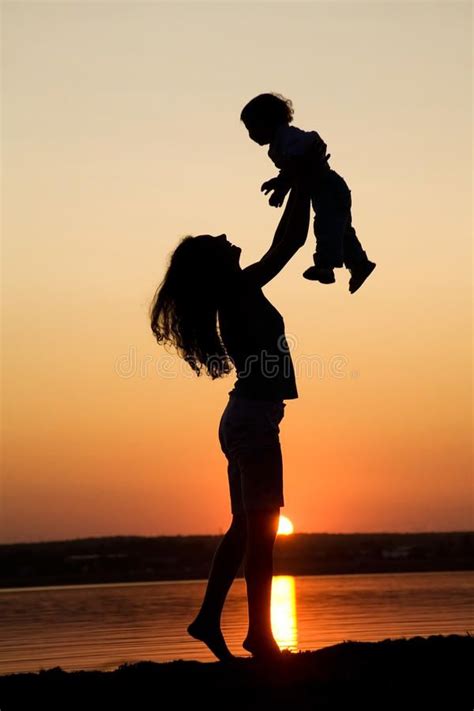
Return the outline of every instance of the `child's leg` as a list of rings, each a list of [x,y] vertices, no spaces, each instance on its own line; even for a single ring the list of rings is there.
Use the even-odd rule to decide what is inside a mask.
[[[370,261],[366,253],[363,249],[357,237],[356,232],[352,224],[351,213],[349,209],[349,218],[347,222],[344,238],[344,263],[347,269],[349,269],[351,276],[349,283],[349,291],[354,294],[362,285],[377,265]]]
[[[368,261],[367,255],[357,237],[356,232],[352,224],[351,211],[349,207],[349,212],[345,230],[343,247],[344,251],[344,266],[349,269]]]
[[[315,266],[319,268],[331,268],[342,267],[344,263],[344,243],[347,226],[350,216],[350,192],[341,177],[332,170],[326,181],[324,188],[314,195],[312,200],[315,213],[313,228],[316,239],[316,250],[313,256]]]
[[[352,272],[348,288],[351,293],[357,291],[377,265],[369,260],[358,239],[352,223],[351,209],[352,205],[351,192],[344,179],[335,172],[331,170],[322,188],[312,198],[313,207],[315,211],[314,230],[317,244],[313,258],[315,266],[306,270],[303,275],[306,278],[330,283],[334,281],[333,268],[345,266]],[[331,278],[318,275],[321,271],[329,271]]]

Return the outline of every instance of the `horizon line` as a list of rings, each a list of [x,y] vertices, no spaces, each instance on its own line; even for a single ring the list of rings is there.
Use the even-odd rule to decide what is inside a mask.
[[[89,536],[73,538],[59,539],[47,539],[23,541],[0,542],[0,546],[19,545],[46,544],[88,541],[110,539],[144,539],[161,538],[222,537],[225,533],[203,533],[201,534],[158,534],[148,535],[126,534]],[[455,530],[406,531],[371,531],[338,532],[316,531],[312,532],[302,531],[294,531],[293,533],[284,535],[280,534],[276,537],[292,538],[290,536],[301,535],[351,536],[407,535],[474,534],[474,529],[457,529]]]

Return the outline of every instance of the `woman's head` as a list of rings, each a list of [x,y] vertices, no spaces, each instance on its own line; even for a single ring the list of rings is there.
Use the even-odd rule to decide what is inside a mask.
[[[264,93],[253,98],[243,109],[240,117],[249,132],[250,138],[261,145],[270,144],[276,129],[279,125],[292,123],[293,117],[293,107],[291,101],[278,94],[272,93]]]
[[[229,282],[229,277],[240,269],[239,260],[241,250],[229,242],[225,234],[216,237],[208,235],[188,236],[183,238],[171,256],[165,276],[156,292],[150,308],[151,328],[158,343],[173,345],[194,371],[200,376],[202,368],[214,379],[230,372],[232,366],[221,340],[217,328],[217,309],[225,287]]]

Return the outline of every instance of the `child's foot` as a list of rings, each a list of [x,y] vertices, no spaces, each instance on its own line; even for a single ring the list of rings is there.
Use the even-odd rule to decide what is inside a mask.
[[[351,269],[349,269],[351,275],[349,283],[349,289],[350,293],[353,293],[359,289],[362,285],[366,279],[372,272],[375,268],[376,264],[368,260],[367,261],[355,266]]]
[[[303,277],[309,280],[315,280],[325,284],[335,283],[334,269],[330,268],[321,268],[313,266],[303,272]]]
[[[235,656],[231,653],[226,644],[221,631],[219,627],[214,626],[197,619],[187,627],[187,631],[191,636],[207,645],[208,647],[220,661],[225,661],[235,659]]]

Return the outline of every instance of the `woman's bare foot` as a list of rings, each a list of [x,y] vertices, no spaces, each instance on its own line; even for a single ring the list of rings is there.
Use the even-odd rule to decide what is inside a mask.
[[[227,646],[221,631],[219,627],[196,618],[187,628],[187,632],[194,638],[206,644],[216,657],[221,661],[226,661],[236,658],[230,651]]]
[[[242,644],[242,646],[256,658],[261,659],[271,659],[279,657],[281,655],[281,651],[277,643],[273,637],[267,638],[259,638],[247,636]]]

